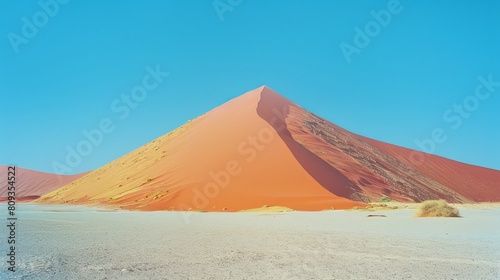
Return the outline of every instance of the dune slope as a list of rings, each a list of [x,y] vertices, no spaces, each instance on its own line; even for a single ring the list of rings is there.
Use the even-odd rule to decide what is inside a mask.
[[[35,199],[75,180],[85,175],[87,173],[83,173],[74,175],[60,175],[36,171],[24,168],[16,167],[16,199],[23,201],[30,201]],[[0,166],[0,185],[3,186],[7,186],[7,173],[8,166]],[[7,198],[7,187],[2,187],[0,190],[0,201],[5,201]]]

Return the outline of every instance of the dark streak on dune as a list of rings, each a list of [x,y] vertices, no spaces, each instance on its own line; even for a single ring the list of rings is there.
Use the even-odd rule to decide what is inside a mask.
[[[257,109],[257,113],[274,128],[280,137],[285,143],[302,167],[320,184],[331,193],[343,197],[352,198],[353,193],[360,191],[360,188],[337,170],[315,154],[298,143],[291,134],[289,126],[286,121],[288,115],[291,107],[296,106],[291,102],[267,88],[264,88],[261,93],[261,97]],[[281,106],[282,110],[277,111]]]

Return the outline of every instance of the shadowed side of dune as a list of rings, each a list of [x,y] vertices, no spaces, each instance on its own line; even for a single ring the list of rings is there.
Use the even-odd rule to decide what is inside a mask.
[[[334,195],[347,198],[351,198],[353,193],[361,191],[360,188],[341,173],[299,143],[295,141],[290,132],[286,119],[290,111],[290,106],[297,106],[265,86],[261,93],[261,98],[257,108],[258,115],[272,126],[276,131],[279,136],[306,172],[310,174],[318,183]]]

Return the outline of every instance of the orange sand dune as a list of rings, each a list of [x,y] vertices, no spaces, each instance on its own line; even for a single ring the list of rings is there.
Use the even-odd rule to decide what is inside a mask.
[[[60,175],[36,171],[18,167],[16,167],[16,181],[15,185],[16,189],[16,199],[19,201],[30,201],[35,199],[75,180],[86,174],[84,173],[73,175]],[[8,166],[0,166],[0,186],[7,186],[7,173]],[[7,187],[2,187],[0,190],[0,201],[5,201],[7,198]]]
[[[261,207],[265,205],[286,207],[298,210],[314,210],[351,208],[366,205],[362,202],[379,201],[384,194],[398,201],[419,201],[435,198],[444,198],[452,202],[499,201],[499,171],[459,164],[453,161],[428,155],[419,166],[412,165],[407,158],[411,150],[365,138],[349,132],[307,111],[266,87],[260,87],[222,105],[196,119],[91,173],[44,196],[36,201],[46,203],[94,203],[116,205],[126,209],[157,210],[169,210],[236,211]],[[458,185],[462,168],[466,171],[468,181]],[[463,187],[472,182],[472,192]]]

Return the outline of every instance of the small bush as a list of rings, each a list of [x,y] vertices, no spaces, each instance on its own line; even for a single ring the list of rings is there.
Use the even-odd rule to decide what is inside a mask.
[[[450,205],[444,200],[429,200],[422,202],[419,206],[417,210],[416,217],[460,217],[459,210],[454,207]]]
[[[387,196],[383,196],[381,199],[381,202],[390,202],[392,199],[391,198]]]

